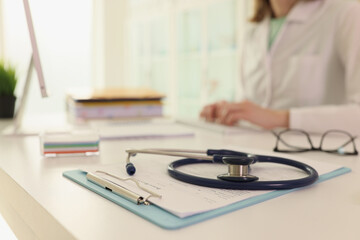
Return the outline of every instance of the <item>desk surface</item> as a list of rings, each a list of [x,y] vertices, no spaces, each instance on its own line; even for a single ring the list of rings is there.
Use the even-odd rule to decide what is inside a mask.
[[[144,140],[108,141],[101,142],[101,155],[92,157],[43,158],[40,153],[39,137],[0,137],[0,211],[19,239],[162,239],[290,239],[359,239],[360,235],[359,221],[360,215],[360,157],[339,157],[323,153],[306,153],[301,156],[333,163],[339,163],[352,169],[351,173],[327,181],[277,198],[178,230],[164,230],[63,177],[62,173],[67,170],[78,169],[85,165],[113,163],[126,160],[126,148],[146,148],[150,147],[204,149],[231,146],[267,150],[271,150],[275,140],[269,132],[245,132],[241,134],[225,135],[196,128],[196,137],[186,138],[175,138]]]

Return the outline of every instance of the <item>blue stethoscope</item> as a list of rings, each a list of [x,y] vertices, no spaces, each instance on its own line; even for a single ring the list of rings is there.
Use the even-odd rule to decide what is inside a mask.
[[[210,149],[206,151],[183,150],[177,149],[132,149],[127,151],[128,155],[126,166],[126,170],[129,175],[133,175],[136,170],[134,165],[130,162],[130,158],[139,153],[186,157],[172,162],[168,165],[168,172],[170,176],[178,180],[188,183],[206,187],[227,189],[248,190],[273,190],[290,189],[302,187],[312,184],[318,179],[318,174],[316,170],[307,164],[297,161],[285,158],[261,155],[256,155],[230,150],[214,150]],[[282,164],[302,170],[307,176],[302,178],[285,180],[259,181],[259,178],[250,174],[250,165],[257,162]],[[217,179],[206,178],[188,174],[178,170],[179,167],[192,164],[208,164],[210,163],[222,163],[228,165],[228,173],[217,175]]]

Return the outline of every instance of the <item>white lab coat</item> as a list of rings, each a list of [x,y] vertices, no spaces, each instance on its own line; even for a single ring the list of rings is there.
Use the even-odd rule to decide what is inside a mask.
[[[269,18],[257,24],[251,24],[245,35],[243,48],[239,100],[247,99],[263,106],[275,109],[290,109],[290,127],[315,132],[324,132],[330,129],[342,129],[354,134],[360,134],[360,4],[354,1],[334,0],[319,0],[308,2],[300,1],[289,13],[271,48],[268,48]]]

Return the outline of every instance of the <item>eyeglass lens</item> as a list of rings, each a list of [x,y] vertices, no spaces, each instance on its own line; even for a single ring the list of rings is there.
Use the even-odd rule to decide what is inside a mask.
[[[306,133],[302,131],[293,130],[289,130],[287,131],[281,132],[278,136],[278,150],[289,151],[308,150],[312,149],[312,144],[310,140],[310,143]]]
[[[323,135],[323,137],[321,145],[322,150],[327,151],[336,151],[339,153],[354,152],[354,148],[352,140],[352,137],[348,134],[344,132],[332,131],[330,131]]]

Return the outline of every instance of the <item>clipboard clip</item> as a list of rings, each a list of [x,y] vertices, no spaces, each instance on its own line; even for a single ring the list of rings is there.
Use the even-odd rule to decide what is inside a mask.
[[[133,178],[121,178],[115,175],[108,173],[104,171],[95,171],[95,173],[100,173],[111,177],[121,181],[131,181],[135,183],[138,188],[148,193],[149,194],[146,198],[108,179],[106,179],[93,173],[89,172],[86,175],[87,180],[116,194],[138,205],[150,205],[150,202],[147,200],[151,197],[161,198],[162,196],[140,185],[139,181]]]

